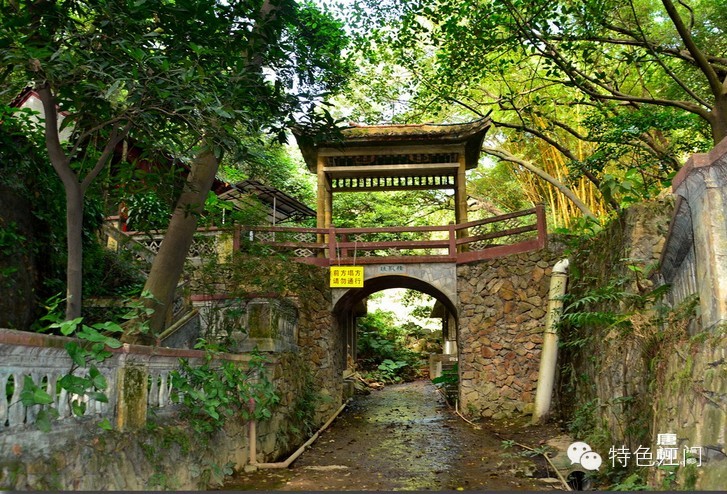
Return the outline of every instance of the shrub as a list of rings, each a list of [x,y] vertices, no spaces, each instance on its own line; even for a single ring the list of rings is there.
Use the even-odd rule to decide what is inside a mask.
[[[406,342],[409,335],[405,327],[396,325],[392,313],[378,310],[358,320],[359,332],[357,349],[359,368],[369,377],[383,382],[394,383],[413,380],[418,377],[421,364],[421,354],[406,347]]]

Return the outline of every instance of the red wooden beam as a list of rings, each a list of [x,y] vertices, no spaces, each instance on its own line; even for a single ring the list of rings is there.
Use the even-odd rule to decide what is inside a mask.
[[[456,241],[457,245],[471,243],[483,240],[487,240],[497,238],[534,231],[538,230],[538,225],[536,224],[520,227],[476,236],[461,238]]]

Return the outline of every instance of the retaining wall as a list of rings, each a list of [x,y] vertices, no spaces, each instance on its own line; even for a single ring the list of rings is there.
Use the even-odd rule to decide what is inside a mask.
[[[723,328],[704,329],[696,280],[692,228],[683,228],[692,218],[684,218],[684,202],[680,200],[673,216],[674,201],[669,195],[653,201],[632,206],[596,237],[578,247],[572,256],[569,294],[575,298],[586,296],[616,280],[620,283],[613,292],[631,293],[630,297],[618,294],[612,301],[582,306],[581,310],[618,314],[629,324],[600,325],[591,323],[582,328],[564,329],[561,338],[565,346],[561,347],[560,408],[564,418],[571,423],[578,435],[576,439],[588,442],[604,459],[606,469],[617,471],[626,467],[608,459],[610,447],[622,448],[631,454],[640,448],[648,456],[641,459],[642,472],[652,487],[667,486],[689,490],[712,490],[724,488],[727,478],[727,456],[725,450],[727,427],[727,340]],[[673,284],[671,291],[653,301],[643,298],[659,285],[661,275]],[[657,454],[674,447],[675,461],[667,468],[656,468]],[[685,450],[689,447],[699,448],[699,465],[686,463]],[[646,273],[661,260],[662,271],[647,279]],[[673,444],[658,444],[663,434],[674,435]],[[635,456],[626,461],[628,468],[637,467]]]
[[[36,383],[53,390],[58,377],[69,371],[72,363],[62,346],[70,339],[8,330],[0,330],[1,389],[15,389],[0,405],[0,490],[80,490],[205,489],[220,483],[225,475],[249,462],[248,424],[242,419],[229,419],[223,430],[212,435],[198,435],[180,418],[177,407],[169,403],[170,384],[169,373],[176,368],[181,357],[200,362],[204,355],[199,351],[125,345],[99,367],[109,382],[109,403],[90,403],[86,417],[74,418],[65,413],[62,420],[53,421],[51,432],[41,432],[34,426],[35,408],[26,409],[18,402],[20,390],[14,383],[22,383],[26,374],[31,375]],[[281,399],[270,419],[257,425],[257,462],[275,461],[296,449],[306,439],[300,431],[320,425],[340,406],[342,398],[341,359],[342,346],[330,309],[330,293],[318,268],[310,267],[307,296],[289,298],[284,305],[297,311],[296,317],[276,319],[281,334],[270,334],[268,339],[282,338],[281,344],[272,343],[269,348],[283,351],[269,352],[268,372]],[[137,381],[148,385],[129,390],[122,385],[129,372],[141,377]],[[101,430],[97,424],[106,417],[115,427],[110,431]],[[246,365],[249,356],[240,354],[223,356]],[[301,422],[301,413],[315,408],[314,417],[307,417],[307,425]],[[57,397],[59,410],[65,396]],[[275,307],[283,302],[271,299]],[[271,311],[257,310],[264,316]]]
[[[496,419],[532,411],[537,383],[551,270],[560,257],[561,248],[554,243],[539,251],[458,266],[458,337],[460,388],[459,393],[460,407],[464,412]]]

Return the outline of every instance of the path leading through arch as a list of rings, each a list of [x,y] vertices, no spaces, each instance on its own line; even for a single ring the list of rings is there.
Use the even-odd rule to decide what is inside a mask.
[[[502,440],[486,426],[478,431],[460,419],[443,401],[433,385],[425,380],[390,386],[365,396],[356,396],[350,405],[307,451],[286,470],[264,470],[242,474],[228,483],[224,488],[238,490],[315,491],[331,490],[342,491],[442,490],[554,490],[558,485],[548,474],[543,462],[517,454],[517,449],[503,449]],[[529,429],[525,437],[531,440],[550,439],[559,433],[551,428]]]

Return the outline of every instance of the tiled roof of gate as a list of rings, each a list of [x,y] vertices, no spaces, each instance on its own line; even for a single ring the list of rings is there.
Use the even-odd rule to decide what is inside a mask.
[[[486,130],[490,125],[489,119],[483,119],[472,122],[453,124],[434,124],[430,123],[420,124],[363,125],[355,124],[341,130],[346,144],[375,142],[376,143],[398,141],[408,141],[423,139],[427,141],[436,140],[444,140],[452,142],[461,142],[471,137],[482,130]]]
[[[464,144],[468,170],[476,165],[482,142],[487,131],[491,125],[491,120],[487,117],[472,122],[451,124],[441,124],[427,123],[423,124],[351,125],[340,130],[340,138],[315,142],[314,137],[297,128],[293,132],[310,171],[315,172],[317,165],[317,156],[320,149],[329,148],[344,150],[351,147],[378,147],[413,145],[429,145]]]

